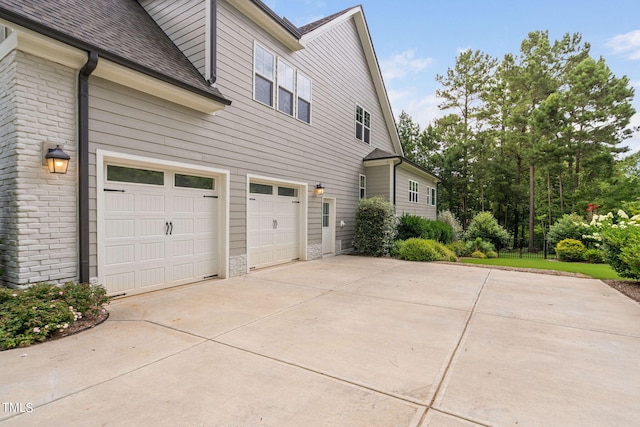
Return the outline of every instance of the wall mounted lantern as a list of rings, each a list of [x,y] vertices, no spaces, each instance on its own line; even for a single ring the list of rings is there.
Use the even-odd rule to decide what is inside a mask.
[[[66,174],[70,158],[71,157],[67,154],[57,145],[56,148],[49,148],[47,153],[45,157],[50,174],[51,173],[62,174]]]
[[[325,189],[322,183],[318,183],[315,188],[315,192],[316,196],[322,196],[324,193]]]

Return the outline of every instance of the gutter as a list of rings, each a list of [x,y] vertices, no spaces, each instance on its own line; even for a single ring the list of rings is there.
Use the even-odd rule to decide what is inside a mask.
[[[209,72],[207,78],[208,82],[212,85],[216,82],[217,78],[217,0],[210,0],[210,17],[209,26],[210,30],[209,39],[210,46],[209,55],[210,53]]]
[[[97,67],[99,56],[95,51],[89,51],[87,61],[79,73],[78,82],[78,127],[79,131],[78,142],[78,169],[79,191],[78,195],[79,209],[78,213],[79,253],[79,283],[89,283],[89,253],[90,249],[89,236],[89,91],[88,78]]]

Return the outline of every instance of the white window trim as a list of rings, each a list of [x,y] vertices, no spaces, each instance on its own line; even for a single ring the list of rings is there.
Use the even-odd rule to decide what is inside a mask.
[[[273,108],[277,108],[277,103],[276,94],[273,92],[277,90],[277,56],[273,52],[257,42],[254,42],[253,59],[253,72],[252,76],[253,84],[253,100],[263,105]],[[256,66],[256,55],[258,47],[270,53],[274,57],[273,64],[274,76],[270,78],[257,71]],[[271,81],[272,85],[272,91],[271,96],[274,105],[267,104],[256,98],[256,74],[258,74],[266,80]]]
[[[358,193],[359,195],[359,199],[367,198],[366,197],[366,175],[362,174],[359,174],[359,189]],[[363,180],[364,178],[364,186],[362,186]],[[363,191],[364,189],[364,193]]]
[[[429,206],[431,205],[431,191],[432,187],[431,186],[427,186],[426,197],[426,205]]]
[[[286,61],[279,57],[276,57],[276,95],[275,108],[280,112],[288,116],[293,117],[297,117],[297,70]],[[281,63],[285,65],[289,68],[293,70],[294,77],[293,86],[291,90],[287,88],[281,84],[280,67]],[[292,99],[292,109],[291,114],[281,110],[279,105],[280,99],[280,89],[281,87],[286,91],[291,93]]]
[[[430,188],[431,200],[431,206],[436,206],[437,204],[436,200],[437,196],[437,187],[432,187]]]
[[[354,121],[355,125],[354,130],[354,137],[361,142],[371,146],[372,133],[371,128],[372,130],[372,126],[371,119],[372,115],[370,111],[369,111],[360,104],[356,104]],[[358,138],[355,131],[359,123],[363,126],[362,133],[362,138]],[[360,123],[357,118],[357,110],[358,108],[362,109],[363,113],[362,122]],[[365,141],[365,129],[369,129],[369,142]],[[368,128],[365,124],[365,117],[368,113],[370,122]]]
[[[409,179],[409,202],[412,203],[419,203],[419,183],[420,182]],[[411,200],[414,199],[416,200]]]

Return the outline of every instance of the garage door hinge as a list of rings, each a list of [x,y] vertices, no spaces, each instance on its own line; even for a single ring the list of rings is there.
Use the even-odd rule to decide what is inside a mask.
[[[207,195],[202,196],[205,198],[216,198],[217,200],[218,196],[208,195]]]
[[[119,189],[112,189],[104,188],[104,191],[111,192],[123,192],[124,194],[125,190]]]
[[[218,277],[218,274],[216,274],[212,275],[203,277],[203,279],[209,279],[213,278]]]
[[[253,198],[249,198],[250,201],[254,201],[257,199]]]

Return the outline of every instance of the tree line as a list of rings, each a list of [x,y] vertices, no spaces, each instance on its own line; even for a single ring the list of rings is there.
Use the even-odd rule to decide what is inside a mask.
[[[629,126],[634,112],[631,102],[635,93],[627,77],[615,77],[603,58],[594,59],[590,53],[590,44],[582,42],[581,34],[565,34],[560,40],[550,41],[548,31],[530,32],[516,54],[507,54],[500,60],[480,51],[465,50],[456,57],[455,66],[435,79],[441,85],[436,94],[442,101],[438,106],[446,115],[433,121],[423,131],[404,110],[399,118],[398,127],[405,155],[409,159],[431,170],[443,179],[439,193],[439,209],[453,211],[465,226],[476,212],[489,211],[516,237],[528,237],[530,244],[564,213],[581,212],[596,205],[611,210],[622,202],[640,199],[639,153],[621,159],[619,155],[629,150],[621,144],[635,132]]]

